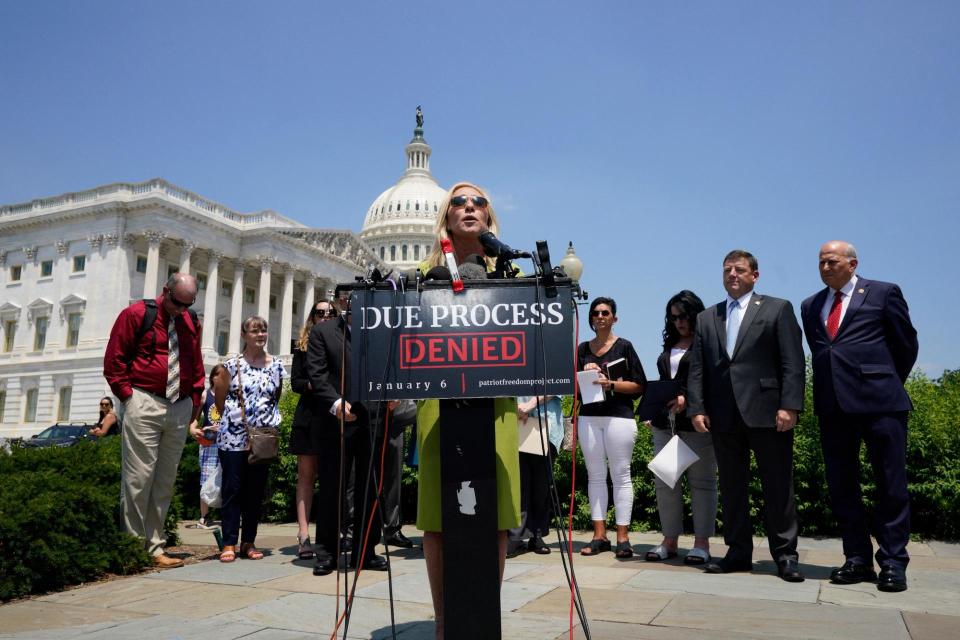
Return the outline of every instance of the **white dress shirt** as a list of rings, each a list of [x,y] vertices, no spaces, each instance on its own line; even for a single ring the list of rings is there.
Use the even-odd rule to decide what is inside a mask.
[[[842,287],[839,290],[842,295],[840,320],[838,326],[842,323],[848,308],[852,295],[854,289],[858,280],[857,276],[854,274],[850,280]],[[830,288],[824,305],[820,313],[822,323],[826,326],[831,308],[835,297],[836,290]]]

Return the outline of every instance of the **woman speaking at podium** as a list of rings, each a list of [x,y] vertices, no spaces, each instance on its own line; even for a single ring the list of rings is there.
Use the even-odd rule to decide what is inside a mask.
[[[436,619],[437,638],[443,638],[443,554],[441,522],[440,433],[440,400],[425,400],[418,407],[417,434],[420,454],[418,492],[417,527],[424,531],[423,545]],[[477,185],[460,181],[449,190],[442,203],[435,229],[436,241],[432,252],[419,268],[425,273],[434,267],[446,265],[439,241],[447,238],[451,241],[457,263],[462,264],[471,256],[484,256],[484,250],[478,236],[487,229],[499,236],[498,222],[487,194]],[[520,518],[520,499],[517,408],[516,398],[497,398],[494,402],[494,412],[497,465],[496,473],[498,512],[499,572],[502,579],[507,543],[507,530],[518,526]],[[487,271],[493,270],[494,264],[487,258]]]

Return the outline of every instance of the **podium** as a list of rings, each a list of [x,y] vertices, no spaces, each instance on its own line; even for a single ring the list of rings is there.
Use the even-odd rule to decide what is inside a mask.
[[[351,289],[351,401],[372,402],[399,399],[439,399],[441,521],[443,533],[443,580],[445,636],[450,638],[488,640],[500,638],[500,614],[497,489],[497,461],[494,424],[496,399],[535,394],[572,395],[575,366],[575,303],[570,279],[557,278],[555,289],[546,290],[537,280],[524,278],[504,280],[467,280],[465,291],[454,293],[448,281],[427,281],[418,289],[402,291],[383,283],[341,285]]]

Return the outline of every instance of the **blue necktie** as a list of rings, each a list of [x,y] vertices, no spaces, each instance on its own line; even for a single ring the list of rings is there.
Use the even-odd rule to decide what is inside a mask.
[[[732,358],[741,322],[741,314],[739,302],[734,300],[729,303],[727,316],[726,327],[727,334],[726,339],[726,345],[728,356]]]

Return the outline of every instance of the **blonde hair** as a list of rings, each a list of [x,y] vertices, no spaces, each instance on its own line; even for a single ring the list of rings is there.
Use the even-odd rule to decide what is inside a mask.
[[[316,323],[314,311],[318,305],[324,303],[328,304],[330,308],[339,312],[339,309],[333,300],[319,300],[313,304],[306,321],[300,331],[296,346],[301,351],[307,352],[309,336],[311,330]]]
[[[477,191],[489,201],[485,210],[487,214],[487,228],[495,235],[500,236],[498,220],[487,192],[481,187],[469,182],[461,181],[453,185],[446,194],[440,208],[434,231],[436,238],[431,252],[425,261],[428,269],[437,266],[445,266],[445,260],[440,245],[441,239],[449,239],[454,242],[448,231],[448,214],[450,207],[450,201],[456,191],[462,188],[471,188]],[[485,257],[488,271],[495,268],[496,262],[493,258]]]

